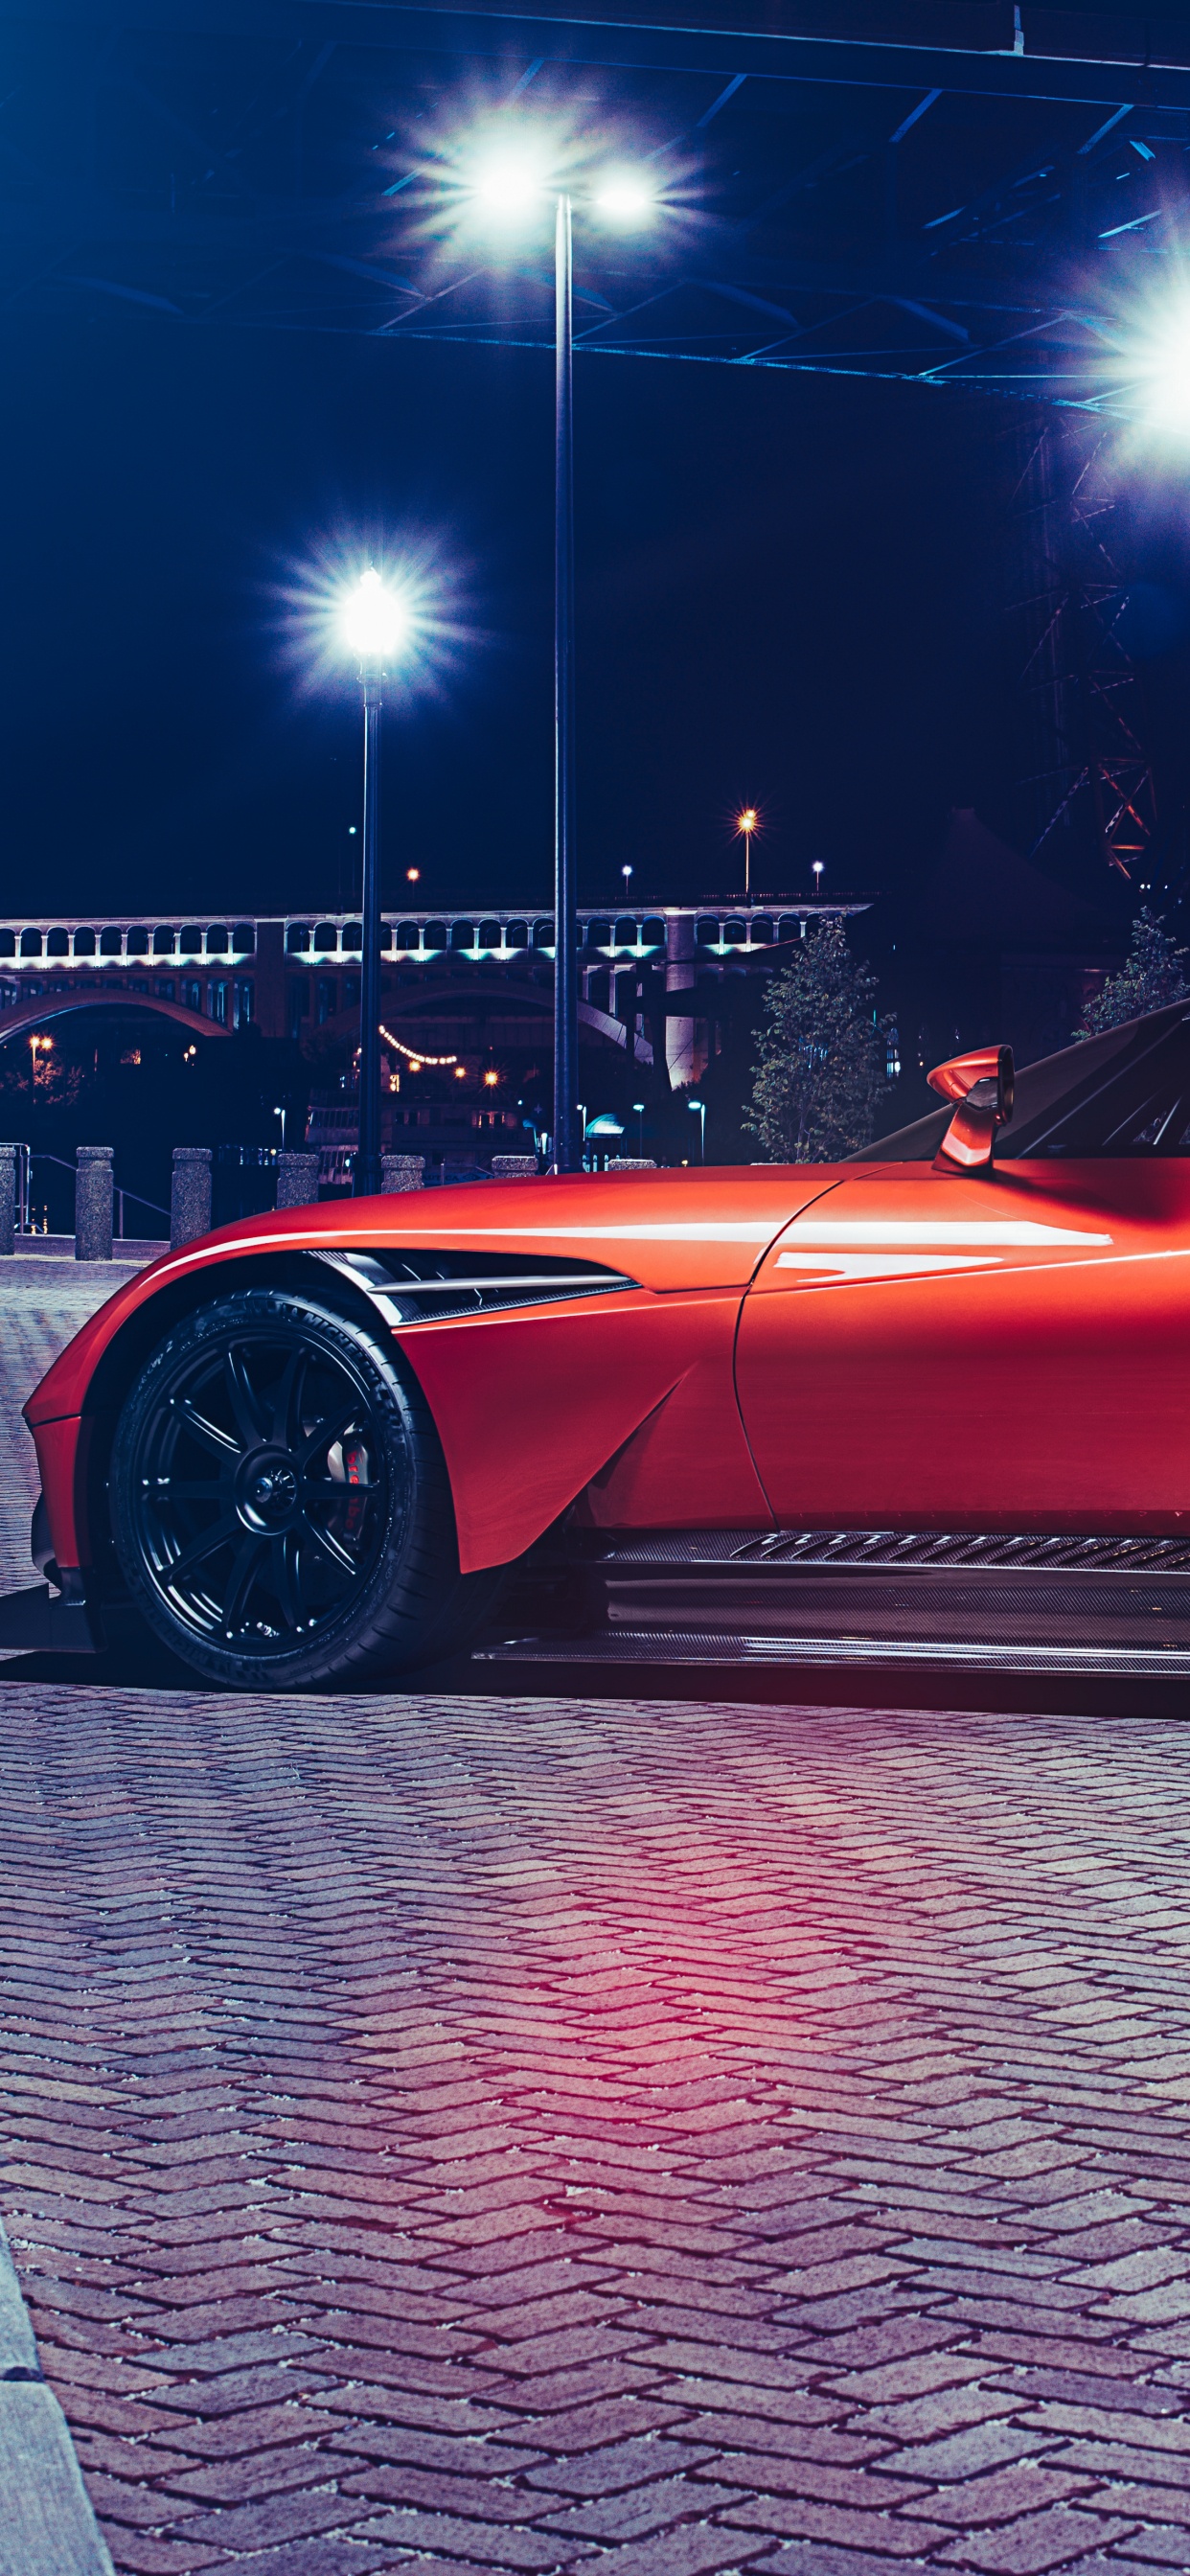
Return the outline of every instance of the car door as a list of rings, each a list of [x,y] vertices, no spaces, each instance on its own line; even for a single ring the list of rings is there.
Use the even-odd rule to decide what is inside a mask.
[[[737,1344],[737,1387],[746,1431],[773,1514],[784,1526],[1167,1530],[1190,1524],[1190,1161],[1134,1159],[1087,1163],[1003,1162],[974,1175],[948,1174],[920,1164],[859,1167],[793,1220],[767,1254],[744,1301]]]

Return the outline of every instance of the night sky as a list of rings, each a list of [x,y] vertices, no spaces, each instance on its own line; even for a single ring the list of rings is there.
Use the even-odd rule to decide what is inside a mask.
[[[547,902],[551,875],[552,360],[543,353],[191,328],[117,317],[87,326],[11,323],[0,432],[4,471],[3,880],[1,906],[157,913],[345,904],[354,900],[359,740],[352,683],[305,688],[279,623],[282,592],[304,560],[363,529],[428,536],[456,571],[470,636],[431,695],[387,718],[386,893],[399,902],[404,866],[422,867],[421,902]],[[1011,764],[999,694],[1000,620],[993,497],[1003,410],[985,398],[742,369],[579,355],[576,359],[581,896],[611,901],[628,860],[638,896],[701,896],[739,881],[731,809],[754,798],[767,819],[754,873],[763,886],[808,889],[815,856],[835,889],[911,884],[954,802],[994,806]]]

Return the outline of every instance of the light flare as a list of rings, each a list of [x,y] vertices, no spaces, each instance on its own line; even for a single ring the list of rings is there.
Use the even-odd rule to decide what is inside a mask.
[[[410,606],[401,594],[386,584],[374,566],[369,566],[346,596],[340,616],[345,643],[365,661],[381,663],[400,650],[410,637],[413,620]]]

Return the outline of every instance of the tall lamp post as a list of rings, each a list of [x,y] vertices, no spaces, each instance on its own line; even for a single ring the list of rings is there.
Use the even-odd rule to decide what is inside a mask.
[[[749,806],[742,810],[736,819],[736,836],[743,836],[745,841],[745,884],[744,888],[746,900],[750,898],[750,857],[752,837],[758,829],[759,817],[756,807]]]
[[[554,1099],[552,1161],[557,1174],[581,1170],[583,1138],[578,1115],[577,866],[575,822],[573,400],[573,193],[551,182],[543,170],[508,147],[478,174],[474,192],[507,218],[529,214],[547,191],[555,200],[555,607],[554,636],[555,840]],[[588,199],[612,223],[631,224],[646,219],[653,207],[654,195],[645,179],[628,170],[604,175]]]
[[[568,192],[558,194],[555,215],[555,617],[554,640],[555,794],[554,1132],[552,1161],[557,1174],[581,1169],[583,1142],[577,1120],[577,857],[575,840],[573,402],[572,373],[573,327],[572,203]]]
[[[385,585],[376,569],[369,567],[345,603],[342,622],[346,643],[358,655],[364,717],[363,774],[363,834],[359,1094],[359,1142],[352,1183],[356,1196],[379,1195],[381,1186],[381,899],[379,829],[381,722],[385,665],[406,635],[410,619],[403,602]]]

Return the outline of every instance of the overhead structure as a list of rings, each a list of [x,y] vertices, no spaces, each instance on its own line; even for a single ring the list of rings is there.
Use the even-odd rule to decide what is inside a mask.
[[[1181,224],[1190,195],[1190,21],[1099,14],[1025,0],[741,1],[715,9],[628,0],[422,7],[391,0],[5,0],[5,92],[0,109],[0,284],[9,313],[92,314],[104,308],[174,326],[243,327],[550,346],[554,291],[544,261],[474,237],[458,216],[458,138],[482,116],[511,114],[542,136],[623,143],[657,175],[660,219],[641,238],[587,232],[575,252],[575,349],[981,388],[1127,416],[1147,395],[1136,322],[1177,292]]]
[[[1129,649],[1129,583],[1111,552],[1116,501],[1112,472],[1115,431],[1069,411],[1039,409],[1028,415],[1014,438],[1016,468],[1009,521],[1010,619],[1018,700],[1024,719],[1024,775],[1018,793],[1019,839],[1027,857],[1052,862],[1069,851],[1090,852],[1147,893],[1155,864],[1167,876],[1170,853],[1161,849],[1141,678]]]

